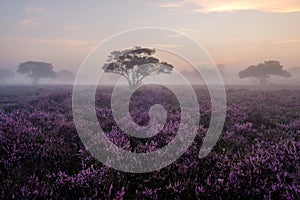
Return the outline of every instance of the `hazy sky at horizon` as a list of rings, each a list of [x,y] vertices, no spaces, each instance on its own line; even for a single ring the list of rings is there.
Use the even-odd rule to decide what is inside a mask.
[[[261,0],[243,1],[231,0],[227,1],[215,0],[197,0],[159,1],[142,0],[112,1],[79,1],[1,1],[0,11],[1,15],[0,20],[1,24],[0,33],[0,67],[16,68],[19,63],[29,60],[35,60],[51,62],[56,69],[63,69],[76,70],[90,50],[105,39],[122,31],[138,27],[149,26],[168,28],[183,32],[204,46],[216,63],[221,63],[233,69],[238,69],[270,59],[278,60],[287,67],[300,66],[300,28],[299,24],[300,16],[300,1],[287,0],[283,1],[273,1]],[[174,45],[174,51],[178,48]]]

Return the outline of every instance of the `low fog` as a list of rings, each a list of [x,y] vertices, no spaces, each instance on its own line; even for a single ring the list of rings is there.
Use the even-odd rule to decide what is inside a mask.
[[[176,73],[164,74],[153,75],[146,77],[144,81],[149,82],[154,82],[159,79],[163,79],[167,84],[186,84],[182,81],[182,76],[186,78],[191,84],[198,84],[203,85],[205,83],[202,77],[197,70],[189,71],[185,70],[179,70],[177,71],[175,66]],[[61,68],[54,68],[51,63],[53,73],[53,77],[48,77],[40,75],[41,76],[35,84],[44,85],[51,85],[55,84],[60,85],[73,85],[77,72]],[[8,68],[2,67],[0,70],[0,85],[32,85],[34,81],[33,81],[31,72],[22,74],[18,72],[18,68]],[[221,64],[217,65],[217,66],[222,78],[225,85],[261,85],[252,78],[247,78],[241,79],[239,76],[239,72],[242,70],[236,70],[229,66],[225,66]],[[292,76],[288,78],[277,76],[271,75],[268,79],[268,85],[300,85],[300,67],[283,67]],[[122,77],[121,75],[112,73],[105,73],[105,71],[100,79],[98,84],[103,85],[110,85]],[[214,75],[214,71],[212,67],[202,66],[201,69],[202,75],[209,79],[213,79]],[[84,80],[83,84],[95,84],[91,82],[88,74],[83,74],[80,78]],[[98,70],[103,70],[100,66]],[[242,69],[246,69],[247,65]],[[182,75],[178,76],[178,73]],[[183,68],[177,67],[181,69]]]

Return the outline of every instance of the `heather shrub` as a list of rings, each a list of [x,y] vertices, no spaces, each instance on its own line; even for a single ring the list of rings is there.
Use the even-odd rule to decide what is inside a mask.
[[[86,150],[79,137],[72,119],[71,88],[63,87],[18,87],[0,88],[0,194],[2,199],[167,199],[193,199],[197,198],[220,199],[297,199],[300,195],[300,117],[300,90],[279,90],[267,91],[230,89],[227,94],[228,102],[226,121],[223,132],[217,144],[206,158],[198,159],[198,153],[209,124],[211,108],[209,96],[205,88],[195,88],[198,97],[200,118],[197,134],[191,146],[180,158],[170,165],[164,168],[153,172],[141,174],[132,174],[115,170],[99,162]],[[153,90],[149,87],[147,92],[139,90],[132,96],[130,105],[131,116],[137,124],[144,125],[148,123],[149,117],[148,109],[155,103],[160,103],[166,108],[168,115],[163,129],[154,137],[145,139],[137,138],[128,135],[118,127],[112,115],[110,107],[110,96],[112,89],[107,87],[97,89],[96,102],[96,112],[100,125],[113,143],[119,147],[132,152],[149,152],[154,151],[169,143],[175,137],[181,118],[178,103],[173,94],[163,90]],[[131,119],[124,118],[124,123]]]

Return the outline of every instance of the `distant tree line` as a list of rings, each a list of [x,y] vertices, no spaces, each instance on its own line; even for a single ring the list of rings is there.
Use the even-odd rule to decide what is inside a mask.
[[[72,71],[66,70],[62,70],[58,72],[53,71],[53,66],[51,63],[36,61],[27,61],[22,63],[18,65],[17,73],[28,76],[32,80],[32,84],[38,84],[41,78],[46,78],[55,79],[63,83],[72,83],[75,77],[74,73]],[[0,67],[0,84],[4,85],[7,82],[5,81],[14,77],[14,73],[11,70],[7,69],[1,69]]]
[[[140,47],[133,47],[135,48],[119,51],[112,51],[107,61],[102,68],[105,72],[118,74],[126,78],[130,87],[135,88],[139,86],[144,78],[151,75],[156,75],[162,73],[166,73],[168,74],[172,72],[173,66],[152,56],[155,52],[155,49],[144,48]],[[59,80],[63,83],[72,83],[75,77],[74,73],[68,70],[64,70],[57,72],[54,71],[51,63],[35,61],[27,61],[19,64],[17,72],[26,76],[32,79],[32,84],[38,84],[41,78],[47,78]],[[262,85],[268,84],[273,77],[290,78],[291,74],[281,65],[279,61],[269,60],[270,61],[265,61],[256,65],[252,65],[239,72],[239,78],[243,79],[247,78]],[[7,69],[0,69],[0,84],[5,84],[7,80],[14,77],[14,73]],[[221,70],[225,66],[221,65],[217,67]]]

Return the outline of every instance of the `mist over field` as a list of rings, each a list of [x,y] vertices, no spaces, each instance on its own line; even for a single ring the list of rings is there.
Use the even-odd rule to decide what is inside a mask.
[[[251,80],[244,80],[239,78],[238,73],[240,72],[233,69],[229,69],[231,68],[227,66],[223,66],[219,70],[222,76],[225,85],[250,85],[254,86],[256,85],[259,87],[258,83]],[[300,85],[300,67],[286,67],[286,70],[291,73],[291,77],[287,79],[278,77],[273,77],[270,82],[270,85]],[[67,72],[66,76],[63,74],[53,79],[43,78],[40,80],[40,84],[49,84],[51,85],[68,84],[72,85],[74,83],[76,76],[76,70],[75,72],[68,70],[62,70],[59,72]],[[10,85],[32,85],[30,78],[19,74],[15,71],[9,69],[13,74],[13,76],[5,78],[5,83],[1,84]],[[206,85],[201,75],[196,71],[187,71],[183,70],[179,72],[183,75],[183,76],[187,78],[191,84],[195,84]],[[98,84],[108,85],[112,84],[110,80],[121,78],[119,75],[111,74],[104,74],[103,78],[102,78]],[[171,84],[184,84],[184,82],[180,83],[181,82],[175,81],[177,77],[169,76],[165,76],[166,81]],[[209,77],[211,72],[209,67],[200,67],[204,69],[204,75]],[[86,84],[90,84],[88,75],[85,76]],[[150,77],[149,80],[155,80],[155,77]],[[1,69],[7,69],[6,67]]]

